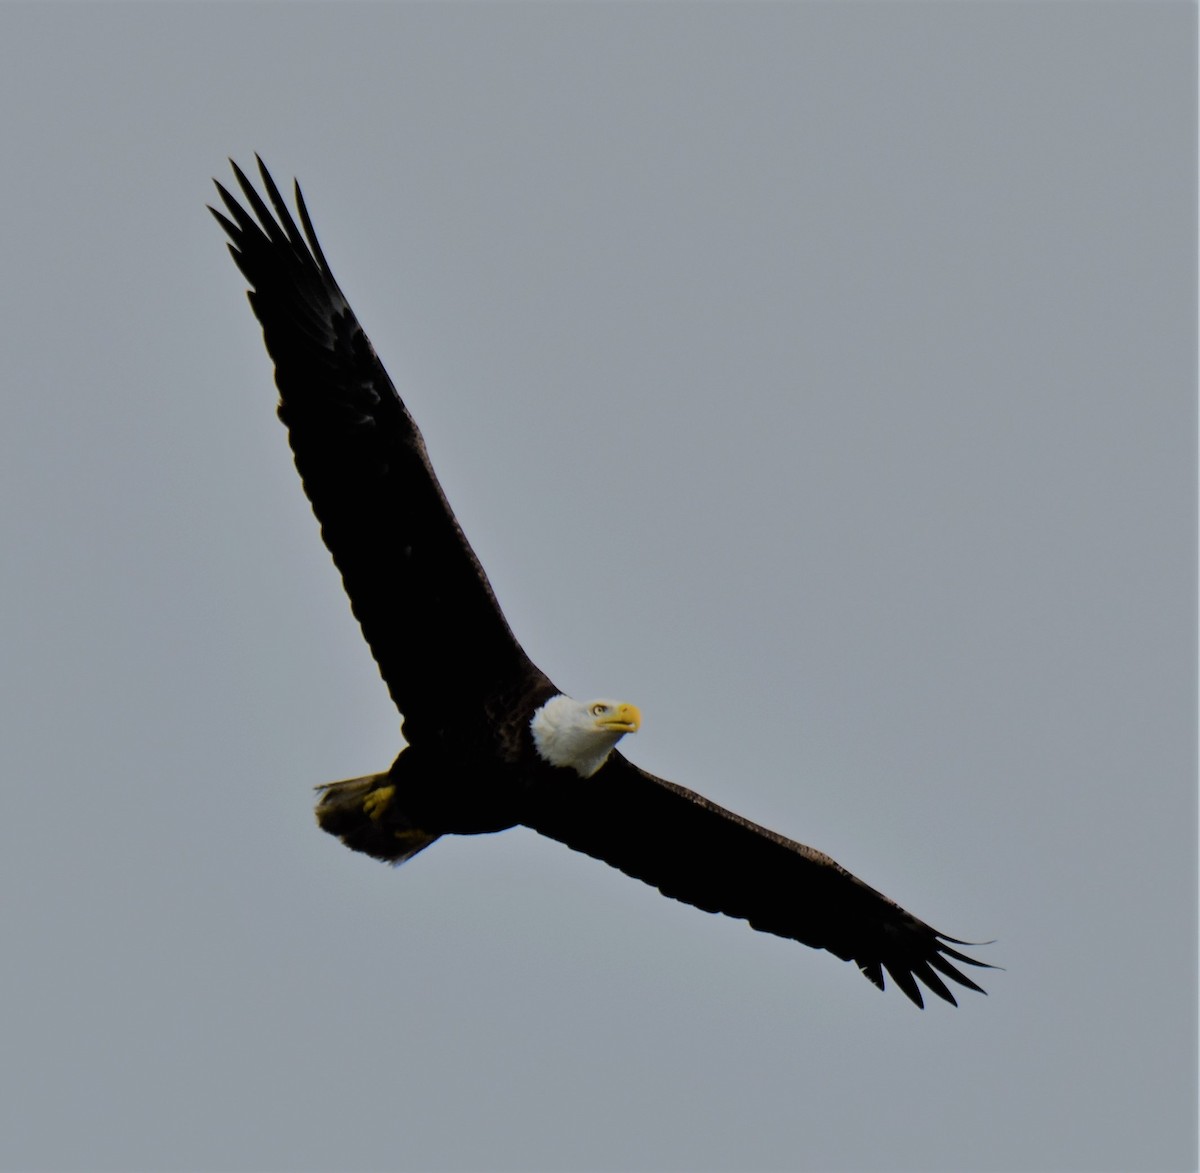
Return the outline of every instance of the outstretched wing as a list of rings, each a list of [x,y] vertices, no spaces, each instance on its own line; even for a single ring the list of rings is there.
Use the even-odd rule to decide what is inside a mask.
[[[334,278],[315,235],[298,184],[295,193],[303,236],[260,158],[259,169],[274,215],[236,163],[233,169],[249,211],[218,182],[217,187],[229,216],[209,208],[230,237],[230,253],[251,286],[249,298],[275,366],[280,418],[287,428],[296,466],[359,623],[394,700],[404,716],[408,741],[443,732],[446,721],[486,723],[485,699],[549,685],[513,637],[485,575],[456,520],[429,462],[422,437]]]
[[[538,787],[522,822],[538,832],[603,861],[659,889],[665,895],[705,910],[744,919],[755,929],[793,939],[856,963],[865,976],[882,990],[885,970],[914,1003],[924,1006],[918,980],[943,999],[958,1004],[943,978],[984,993],[955,963],[993,969],[951,947],[967,943],[941,934],[860,880],[824,854],[753,823],[684,788],[644,772],[615,752],[603,768],[590,779],[557,780]]]

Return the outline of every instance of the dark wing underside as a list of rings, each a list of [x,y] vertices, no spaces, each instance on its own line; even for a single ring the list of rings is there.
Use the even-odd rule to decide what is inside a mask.
[[[924,1005],[918,980],[940,997],[956,1004],[944,978],[983,993],[954,963],[993,969],[950,947],[962,942],[939,933],[820,853],[735,815],[695,793],[647,774],[616,753],[594,777],[538,787],[524,823],[538,832],[603,861],[659,889],[665,895],[705,910],[747,920],[753,928],[802,942],[854,963],[882,990],[885,971],[918,1007]]]
[[[250,212],[217,183],[228,217],[210,208],[231,239],[230,253],[252,287],[249,297],[276,369],[280,417],[286,426],[300,476],[364,634],[394,700],[404,716],[407,740],[440,733],[447,716],[458,723],[487,725],[486,701],[502,693],[543,690],[550,684],[527,658],[509,629],[481,567],[455,519],[428,460],[421,435],[333,277],[314,233],[298,184],[294,192],[304,234],[300,232],[274,182],[259,159],[260,172],[274,215],[240,169],[232,165]]]

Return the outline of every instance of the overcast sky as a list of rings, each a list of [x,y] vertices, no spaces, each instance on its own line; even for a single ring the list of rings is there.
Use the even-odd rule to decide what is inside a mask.
[[[968,4],[0,6],[3,400],[0,434],[0,753],[0,1167],[11,1169],[945,1170],[1186,1169],[1196,1162],[1195,7],[1186,3]],[[645,727],[623,747],[635,762],[820,849],[949,934],[983,941],[988,993],[920,1011],[836,959],[690,909],[529,831],[443,842],[397,871],[347,851],[314,826],[312,786],[389,765],[400,729],[292,470],[260,334],[206,204],[230,154],[248,165],[257,149],[284,183],[298,175],[334,271],[424,431],[435,467],[518,635],[536,662],[566,691],[634,700]]]

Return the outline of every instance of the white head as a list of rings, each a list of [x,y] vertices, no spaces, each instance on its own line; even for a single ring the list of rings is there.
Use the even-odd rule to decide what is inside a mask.
[[[616,744],[626,733],[636,732],[640,725],[640,712],[634,705],[607,699],[580,702],[561,694],[554,697],[536,711],[531,721],[531,730],[538,754],[551,765],[572,768],[583,777],[590,777],[601,767]]]

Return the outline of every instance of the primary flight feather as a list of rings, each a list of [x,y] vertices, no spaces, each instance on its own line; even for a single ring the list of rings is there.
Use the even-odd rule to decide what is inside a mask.
[[[919,984],[955,1004],[947,980],[983,992],[958,966],[991,968],[953,948],[966,943],[936,931],[817,851],[750,822],[691,791],[640,770],[613,748],[642,718],[634,705],[606,698],[581,703],[562,694],[527,657],[511,630],[433,472],[420,433],[331,273],[297,184],[295,195],[302,233],[266,168],[258,161],[268,205],[236,164],[232,166],[246,206],[217,183],[226,212],[210,209],[229,236],[231,256],[250,285],[249,299],[275,366],[280,408],[300,477],[372,654],[403,718],[406,745],[388,771],[321,787],[317,821],[352,848],[393,863],[405,861],[444,834],[484,834],[523,824],[658,888],[664,895],[850,960],[882,990],[885,971],[914,1003],[924,1005]]]

